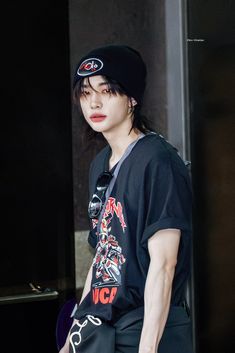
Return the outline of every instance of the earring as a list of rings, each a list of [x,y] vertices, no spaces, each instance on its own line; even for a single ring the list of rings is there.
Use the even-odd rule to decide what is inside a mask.
[[[129,108],[129,113],[133,113],[135,105],[137,105],[137,102],[136,101],[132,96],[129,101],[129,105],[130,103]]]
[[[137,106],[137,101],[132,97],[131,96],[131,101],[133,108],[136,104]]]

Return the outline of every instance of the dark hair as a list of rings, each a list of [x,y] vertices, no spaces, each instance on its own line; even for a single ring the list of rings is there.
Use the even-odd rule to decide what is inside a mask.
[[[133,121],[132,126],[130,131],[133,129],[137,129],[143,133],[147,133],[155,129],[151,126],[151,122],[145,116],[141,114],[141,106],[137,103],[138,104],[132,107],[133,111]],[[110,95],[125,95],[130,98],[131,98],[124,89],[117,81],[110,78],[106,76],[104,76],[107,82],[108,86],[110,90]],[[84,79],[78,81],[73,90],[73,94],[72,96],[74,104],[78,107],[81,114],[82,114],[80,106],[80,97],[82,96],[84,89],[83,83]],[[89,138],[92,138],[96,136],[101,133],[94,132],[87,122],[83,119],[85,122],[86,126],[85,130]],[[90,87],[95,90],[92,86],[88,76],[87,80]]]

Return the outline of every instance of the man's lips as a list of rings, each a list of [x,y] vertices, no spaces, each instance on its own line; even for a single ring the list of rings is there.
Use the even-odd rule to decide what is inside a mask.
[[[93,114],[90,116],[90,120],[93,122],[101,122],[107,118],[107,116],[102,114]]]

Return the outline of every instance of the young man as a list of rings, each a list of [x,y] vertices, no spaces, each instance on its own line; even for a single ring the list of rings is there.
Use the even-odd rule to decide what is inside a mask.
[[[139,114],[145,87],[146,67],[139,53],[130,47],[112,45],[95,49],[80,60],[74,79],[74,99],[80,106],[85,120],[95,133],[102,133],[108,144],[97,156],[90,166],[90,200],[88,212],[91,222],[91,229],[88,241],[95,249],[95,256],[88,274],[81,300],[74,317],[74,321],[66,342],[61,352],[114,353],[191,353],[190,322],[184,303],[185,284],[189,274],[191,227],[191,187],[187,168],[175,149],[161,136],[151,131],[146,119]]]

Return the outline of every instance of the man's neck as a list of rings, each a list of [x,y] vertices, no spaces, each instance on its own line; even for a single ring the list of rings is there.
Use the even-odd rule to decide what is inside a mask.
[[[128,146],[139,137],[140,133],[138,130],[134,129],[133,128],[129,134],[129,131],[128,131],[122,134],[104,134],[104,136],[111,148],[112,152],[109,163],[110,169],[120,160]]]

